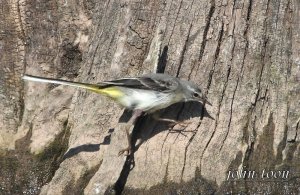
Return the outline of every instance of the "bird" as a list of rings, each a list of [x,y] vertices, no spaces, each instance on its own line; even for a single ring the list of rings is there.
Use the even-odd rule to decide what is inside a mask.
[[[191,81],[179,79],[179,78],[163,73],[152,73],[134,77],[128,77],[107,81],[103,81],[97,84],[93,84],[69,81],[65,80],[42,77],[35,76],[24,74],[22,78],[24,80],[65,85],[87,89],[87,90],[109,97],[127,110],[132,110],[133,114],[127,123],[129,123],[134,125],[139,117],[145,114],[151,114],[157,111],[168,107],[173,104],[181,102],[196,101],[205,104],[212,105],[207,99],[205,95],[199,87]],[[129,155],[132,153],[131,140],[128,127],[126,130],[126,134],[128,142],[128,146],[124,149],[120,150],[119,155],[123,154],[125,151]],[[175,120],[155,117],[154,118],[160,121],[164,121],[178,124],[179,122]]]

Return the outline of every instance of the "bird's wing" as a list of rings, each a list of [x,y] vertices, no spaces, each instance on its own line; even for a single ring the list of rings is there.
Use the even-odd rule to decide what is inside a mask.
[[[100,83],[108,85],[104,87],[115,86],[121,86],[131,88],[148,90],[152,90],[162,92],[167,92],[175,90],[178,86],[178,82],[176,80],[168,78],[157,76],[155,77],[144,76],[140,77],[130,78],[125,78],[111,81],[107,81]]]

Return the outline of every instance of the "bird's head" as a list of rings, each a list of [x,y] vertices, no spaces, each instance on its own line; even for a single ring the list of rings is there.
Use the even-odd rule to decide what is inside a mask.
[[[204,103],[202,104],[207,103],[208,105],[212,105],[211,103],[207,101],[207,99],[205,95],[198,86],[191,82],[187,81],[181,81],[183,82],[183,86],[185,93],[185,100],[188,101],[196,101]]]

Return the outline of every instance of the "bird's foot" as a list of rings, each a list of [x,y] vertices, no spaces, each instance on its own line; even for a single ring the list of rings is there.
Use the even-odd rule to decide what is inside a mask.
[[[173,120],[168,122],[171,122],[167,125],[171,128],[172,128],[176,126],[177,125],[178,125],[185,128],[192,123],[188,121],[179,121]]]
[[[124,156],[130,156],[132,153],[132,149],[130,146],[126,148],[119,151],[118,156],[122,156],[120,155],[124,154]]]
[[[187,137],[187,135],[183,133],[195,133],[198,131],[196,130],[186,130],[182,129],[184,130],[169,129],[169,132],[172,133],[177,133],[182,135],[186,137]]]
[[[169,124],[170,127],[174,127],[174,126],[178,125],[182,127],[186,127],[190,124],[192,124],[190,122],[186,121],[174,121]]]
[[[169,132],[172,133],[177,133],[185,136],[186,137],[188,136],[184,133],[195,133],[198,131],[196,130],[186,130],[186,127],[192,123],[193,122],[185,121],[176,121],[173,123],[171,123],[167,126],[169,126]],[[174,126],[179,125],[180,127],[184,127],[180,129],[176,129],[178,128]]]

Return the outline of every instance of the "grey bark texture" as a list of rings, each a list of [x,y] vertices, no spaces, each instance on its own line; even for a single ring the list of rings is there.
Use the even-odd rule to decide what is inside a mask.
[[[42,0],[38,1],[20,0],[0,0],[0,7],[0,116],[0,192],[6,194],[121,194],[182,194],[269,193],[300,194],[300,22],[300,2],[296,0],[264,0],[260,1],[248,0],[219,1],[215,0],[116,1],[112,0],[102,1],[81,0],[75,1]],[[205,106],[195,103],[177,104],[160,112],[161,116],[191,122],[182,132],[182,126],[176,125],[170,130],[167,124],[155,121],[147,116],[140,118],[135,126],[131,128],[136,150],[132,158],[117,155],[118,151],[126,145],[125,131],[126,121],[130,115],[112,101],[97,94],[69,87],[21,81],[21,76],[24,72],[34,75],[92,83],[128,76],[134,76],[152,72],[162,72],[195,82],[203,89],[213,106]],[[258,175],[254,178],[238,178],[237,170],[255,171]],[[288,178],[282,178],[278,171],[289,171]],[[269,178],[261,177],[263,171],[269,172]],[[277,178],[271,175],[271,171],[277,172]],[[236,174],[228,179],[229,172]]]

